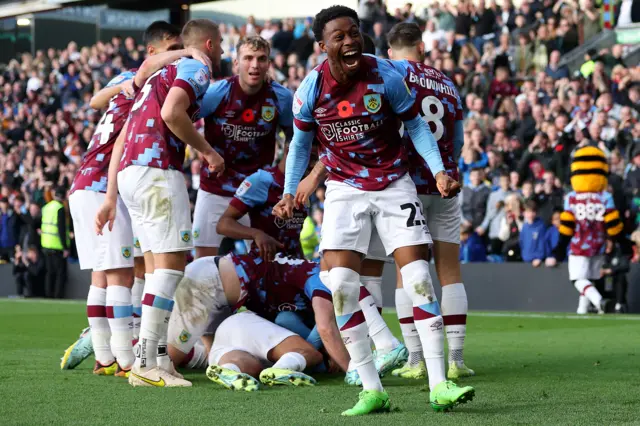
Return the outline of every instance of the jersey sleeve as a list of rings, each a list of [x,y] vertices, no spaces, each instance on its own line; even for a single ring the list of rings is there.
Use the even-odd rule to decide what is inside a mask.
[[[304,289],[305,294],[311,301],[315,297],[320,297],[332,301],[332,296],[330,291],[321,281],[319,277],[319,273],[315,273],[306,281]]]
[[[267,201],[269,188],[273,181],[273,177],[267,172],[263,170],[260,170],[245,179],[238,188],[230,203],[231,206],[244,213],[257,206],[263,205]]]
[[[199,114],[200,118],[204,118],[214,113],[217,109],[223,100],[229,96],[231,84],[229,80],[225,79],[216,82],[208,87],[203,97]]]
[[[564,203],[563,210],[565,211],[572,212],[572,206],[570,201],[571,197],[574,193],[575,192],[571,192],[567,194],[564,199]]]
[[[181,88],[187,92],[192,103],[204,95],[208,88],[210,83],[211,75],[207,66],[194,59],[188,58],[183,58],[177,65],[177,74],[174,82],[172,86]]]
[[[134,78],[135,74],[134,72],[130,71],[125,71],[120,74],[109,81],[105,87],[108,88],[112,87]]]
[[[312,114],[317,95],[317,89],[319,74],[316,70],[312,70],[304,79],[293,97],[292,104],[292,109],[295,127],[296,128],[303,131],[312,131],[315,127],[314,119]]]
[[[407,71],[409,64],[406,60],[388,60],[388,61],[393,68],[399,73],[403,76],[407,76]]]
[[[402,74],[397,71],[394,66],[383,60],[378,60],[379,70],[382,76],[384,83],[384,92],[385,96],[390,102],[393,110],[399,117],[403,121],[408,121],[418,116],[419,112],[418,107],[415,101],[415,97],[407,85]]]
[[[292,109],[293,103],[293,96],[291,91],[277,83],[273,82],[272,85],[277,98],[277,108],[279,115],[279,123],[280,127],[285,128],[291,128],[293,125],[293,113]]]
[[[624,224],[621,219],[619,211],[616,209],[613,198],[611,194],[607,192],[603,193],[604,198],[603,200],[605,208],[604,220],[605,224],[605,228],[608,236],[612,238],[616,237],[620,235],[624,229]]]

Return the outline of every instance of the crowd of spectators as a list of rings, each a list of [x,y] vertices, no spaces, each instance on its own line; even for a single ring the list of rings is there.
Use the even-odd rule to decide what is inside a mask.
[[[627,223],[627,232],[632,233],[640,224],[640,121],[640,67],[625,63],[623,45],[587,53],[583,67],[573,73],[561,63],[562,56],[602,31],[602,11],[594,6],[593,0],[522,1],[517,9],[510,0],[489,3],[460,0],[456,5],[435,1],[425,10],[416,10],[410,3],[393,11],[387,10],[382,0],[359,0],[362,30],[372,36],[378,56],[387,56],[386,32],[398,21],[416,22],[423,30],[427,64],[443,70],[456,83],[465,106],[465,144],[459,163],[465,186],[462,195],[462,261],[525,260],[537,265],[544,260],[557,237],[557,221],[569,183],[568,167],[573,149],[591,144],[600,147],[610,159],[610,190]],[[38,251],[40,210],[57,187],[69,188],[101,113],[90,107],[91,96],[121,71],[139,66],[146,50],[132,38],[114,37],[111,41],[80,48],[74,41],[62,50],[50,49],[20,56],[0,69],[0,258],[0,262],[13,262],[19,272],[38,261],[31,252]],[[242,27],[221,24],[226,74],[233,73],[234,47],[241,36],[259,34],[273,44],[271,78],[294,91],[309,71],[326,58],[311,34],[312,19],[256,22],[251,16]],[[190,152],[184,168],[193,203],[199,183],[199,159]],[[312,218],[321,222],[323,193],[321,189],[314,202]]]

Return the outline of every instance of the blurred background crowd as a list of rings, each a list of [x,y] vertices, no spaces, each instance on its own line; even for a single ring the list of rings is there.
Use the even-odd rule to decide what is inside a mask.
[[[573,150],[586,145],[599,146],[610,159],[609,189],[626,222],[626,232],[639,243],[640,207],[640,67],[623,59],[630,46],[618,45],[585,53],[583,65],[572,72],[560,59],[609,27],[610,12],[590,0],[524,0],[516,7],[510,0],[474,3],[462,0],[455,5],[437,1],[419,10],[410,3],[390,11],[381,0],[360,0],[358,10],[363,30],[373,38],[377,55],[386,57],[388,47],[385,35],[396,22],[413,21],[423,29],[427,63],[445,72],[456,83],[465,106],[465,144],[459,164],[465,182],[462,194],[461,261],[466,262],[527,261],[538,267],[548,257],[558,238],[557,228],[564,195],[570,188],[568,167]],[[39,247],[42,207],[53,198],[56,190],[69,188],[101,113],[91,108],[90,97],[121,71],[139,66],[144,58],[144,49],[135,38],[114,37],[110,41],[80,48],[74,41],[64,49],[41,50],[15,58],[0,68],[0,262],[12,262],[25,283],[23,294],[55,296],[55,289],[46,289],[40,283],[46,272]],[[273,44],[270,77],[294,91],[309,71],[325,59],[311,33],[312,18],[257,22],[251,16],[243,26],[221,25],[225,61],[221,76],[232,74],[236,43],[242,36],[259,34]],[[322,223],[324,188],[318,189],[306,231],[318,234],[306,241],[309,257],[317,256],[316,248]],[[185,164],[185,178],[194,204],[199,182],[200,160],[191,151]],[[71,260],[75,257],[71,220],[67,220],[70,241],[63,254]]]

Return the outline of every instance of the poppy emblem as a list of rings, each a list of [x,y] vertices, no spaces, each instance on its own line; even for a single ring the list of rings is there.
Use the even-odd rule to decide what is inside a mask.
[[[349,101],[342,101],[337,105],[338,111],[338,115],[342,118],[346,118],[352,115],[353,113],[353,108],[350,103]]]
[[[253,110],[249,109],[245,109],[247,110],[244,110],[241,116],[241,117],[243,121],[248,123],[254,121],[254,114]]]

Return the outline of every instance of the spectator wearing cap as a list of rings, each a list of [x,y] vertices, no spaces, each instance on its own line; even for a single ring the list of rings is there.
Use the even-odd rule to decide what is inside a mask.
[[[52,298],[62,298],[64,295],[64,289],[66,282],[66,259],[69,255],[69,247],[70,243],[68,231],[66,210],[63,203],[66,192],[64,188],[58,187],[54,192],[52,200],[43,207],[42,214],[42,222],[40,230],[41,238],[41,243],[44,253],[46,268],[45,297]]]

